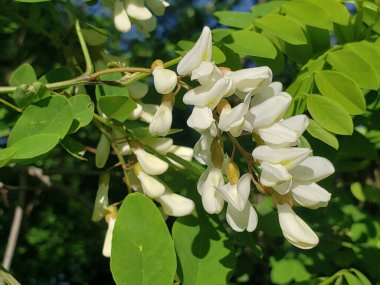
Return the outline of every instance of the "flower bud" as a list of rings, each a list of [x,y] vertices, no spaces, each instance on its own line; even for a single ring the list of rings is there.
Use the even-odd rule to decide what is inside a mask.
[[[138,148],[134,150],[133,151],[141,167],[147,174],[154,175],[159,175],[165,172],[168,168],[168,164],[164,161],[153,155],[147,152],[143,149],[142,148]]]
[[[153,135],[162,136],[166,136],[169,132],[171,127],[172,121],[172,111],[173,107],[171,101],[163,101],[158,109],[151,122],[149,126],[149,132]]]
[[[223,164],[224,156],[223,148],[222,147],[219,143],[219,142],[218,138],[214,138],[214,139],[211,145],[211,159],[215,167],[221,169]]]
[[[231,161],[230,160],[227,164],[226,168],[226,172],[227,176],[228,179],[231,184],[235,184],[238,183],[240,176],[240,172],[238,167],[237,164]]]
[[[167,189],[164,194],[159,197],[156,199],[161,205],[163,209],[165,214],[172,216],[179,217],[189,215],[193,211],[195,206],[193,201],[189,199],[177,194],[172,192]]]
[[[319,243],[319,239],[309,226],[300,218],[295,214],[290,205],[286,204],[277,204],[279,219],[280,226],[282,230],[284,237],[291,243],[295,246],[304,249],[310,249],[314,247]]]
[[[127,12],[123,3],[119,0],[115,0],[114,11],[114,24],[116,29],[121,32],[126,33],[130,31],[131,27],[131,23],[127,14]]]
[[[126,9],[129,16],[137,20],[147,20],[151,18],[153,16],[149,10],[144,5],[144,1],[142,0],[126,0],[126,5],[127,9]]]
[[[142,188],[144,192],[148,197],[152,198],[156,198],[160,196],[164,193],[165,189],[165,186],[159,181],[155,178],[145,173],[138,164],[137,162],[134,166],[134,171],[139,180],[140,180]]]

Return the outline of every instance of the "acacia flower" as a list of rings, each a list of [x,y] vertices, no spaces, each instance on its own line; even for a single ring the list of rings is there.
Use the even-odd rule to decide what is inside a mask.
[[[135,154],[140,165],[144,172],[150,175],[159,175],[165,172],[168,168],[168,163],[151,154],[147,152],[143,149],[143,148],[139,147],[134,149],[132,149],[133,153]]]
[[[165,136],[169,133],[171,127],[172,121],[172,112],[174,101],[174,96],[171,92],[170,94],[164,95],[162,99],[162,101],[149,126],[149,131],[152,135]]]
[[[165,214],[171,216],[179,217],[191,214],[192,210],[193,211],[195,206],[193,201],[187,198],[175,193],[170,190],[166,188],[165,192],[160,196],[155,199],[160,203]]]

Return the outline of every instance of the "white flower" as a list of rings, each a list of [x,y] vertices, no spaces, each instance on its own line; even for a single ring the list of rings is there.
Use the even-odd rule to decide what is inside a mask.
[[[108,257],[112,256],[111,255],[112,243],[113,232],[116,220],[116,219],[117,218],[111,217],[108,222],[108,226],[106,234],[104,241],[102,252],[103,256]]]
[[[140,170],[141,171],[137,171],[136,175],[140,181],[143,190],[146,195],[151,198],[156,198],[162,195],[165,191],[165,186],[159,181],[155,178],[145,173],[144,171]]]
[[[142,104],[136,103],[136,107],[128,117],[128,120],[136,120],[140,118],[143,111],[143,109],[141,105]]]
[[[140,115],[140,120],[142,121],[150,124],[152,121],[154,116],[157,112],[159,108],[159,106],[154,104],[145,104],[141,102],[139,104],[141,105],[142,109],[142,111]]]
[[[219,69],[217,68],[213,62],[203,61],[202,61],[200,65],[195,69],[192,72],[191,76],[191,80],[196,80],[202,85],[209,85],[214,83],[219,79],[223,77],[223,75]]]
[[[232,72],[227,75],[232,79],[237,90],[245,93],[250,92],[254,94],[258,93],[268,86],[272,79],[272,72],[270,68],[266,66],[262,66],[264,67],[259,67],[244,69]]]
[[[293,98],[288,94],[284,92],[276,96],[271,97],[268,99],[250,108],[246,116],[246,129],[250,131],[255,131],[260,128],[268,127],[272,125],[276,122],[280,120],[288,108]]]
[[[223,108],[220,114],[218,127],[223,131],[228,131],[235,137],[239,136],[243,129],[244,117],[248,110],[251,97],[250,93],[246,95],[243,103],[241,103],[233,108],[229,105]]]
[[[191,214],[191,213],[194,209],[195,206],[193,201],[189,199],[178,194],[174,193],[168,189],[166,189],[166,191],[159,197],[155,199],[161,204],[161,205],[165,214],[172,216],[179,217]]]
[[[123,2],[119,0],[115,0],[114,11],[114,24],[116,29],[121,32],[126,33],[130,31],[131,27],[131,23],[128,16],[125,6]]]
[[[295,214],[290,205],[286,204],[277,204],[279,219],[280,226],[284,236],[288,241],[297,247],[304,249],[310,249],[314,247],[318,244],[319,240],[315,233],[312,230],[304,221]]]
[[[168,168],[168,163],[151,154],[147,152],[143,149],[142,148],[138,148],[133,150],[133,152],[136,156],[139,163],[144,172],[145,172],[150,175],[159,175],[165,172]]]
[[[174,154],[179,157],[187,161],[191,161],[193,157],[194,150],[191,148],[183,146],[173,145],[169,150],[169,152]],[[170,158],[168,158],[169,161],[177,167],[181,169],[182,169],[186,168],[181,164],[174,160]]]
[[[200,163],[205,165],[209,165],[212,163],[211,160],[211,145],[214,138],[210,133],[211,132],[206,132],[202,134],[200,138],[197,142],[194,147],[194,158]]]
[[[288,172],[286,168],[280,164],[272,164],[265,161],[261,163],[261,169],[262,171],[260,177],[260,182],[263,186],[270,187],[274,188],[276,191],[282,195],[286,194],[290,189],[292,181],[292,175]]]
[[[256,228],[258,220],[257,214],[256,212],[248,200],[250,192],[250,182],[251,178],[252,178],[250,174],[245,174],[240,177],[239,181],[235,184],[228,183],[218,188],[220,192],[223,196],[225,200],[228,204],[226,216],[227,221],[233,230],[240,232],[246,230],[250,232],[254,231]]]
[[[206,25],[203,30],[199,38],[195,44],[192,48],[182,59],[178,64],[177,69],[177,73],[181,75],[186,75],[191,74],[193,70],[200,66],[202,61],[211,61],[212,49],[212,38],[211,31]]]
[[[312,153],[312,150],[307,148],[300,148],[296,147],[288,148],[273,148],[266,145],[262,145],[255,148],[252,153],[253,158],[261,162],[264,161],[268,162],[272,164],[280,164],[288,170],[292,169]]]
[[[200,107],[194,107],[192,112],[187,121],[187,125],[197,131],[201,133],[209,129],[215,122],[214,118],[213,117],[212,110],[208,107],[198,108]]]
[[[312,157],[308,157],[297,166],[289,171],[293,178],[293,184],[291,191],[292,196],[295,201],[302,206],[314,209],[321,207],[325,207],[328,203],[332,195],[322,187],[315,183],[331,175],[335,170],[330,161],[322,157],[314,156]]]
[[[257,133],[266,144],[275,147],[289,147],[298,144],[299,139],[302,134],[306,129],[309,123],[309,121],[306,115],[297,115],[281,121],[269,127],[256,130]]]
[[[141,142],[142,143],[149,146],[159,153],[163,155],[164,155],[172,148],[173,144],[173,140],[170,138],[164,138],[150,137],[148,138],[142,139]]]
[[[217,106],[219,102],[224,96],[228,94],[229,91],[232,87],[232,81],[227,78],[222,78],[218,80],[213,85],[201,86],[195,88],[190,90],[185,94],[183,98],[183,102],[188,105],[194,105],[201,108],[208,107],[213,110]]]
[[[152,135],[165,136],[169,133],[171,127],[172,121],[172,111],[173,107],[171,102],[167,100],[166,100],[161,103],[161,104],[154,116],[149,126],[149,131]]]
[[[147,20],[153,17],[152,13],[144,6],[144,0],[126,0],[126,8],[128,15],[137,20]]]
[[[153,70],[154,84],[155,88],[158,93],[163,94],[168,94],[173,91],[177,84],[177,75],[174,71],[167,69],[162,68],[164,67],[158,66]]]
[[[205,211],[211,214],[217,214],[221,212],[223,208],[224,202],[224,198],[216,188],[224,185],[224,180],[222,170],[214,167],[210,165],[206,170],[201,176],[197,184],[197,189],[202,198],[202,203]]]

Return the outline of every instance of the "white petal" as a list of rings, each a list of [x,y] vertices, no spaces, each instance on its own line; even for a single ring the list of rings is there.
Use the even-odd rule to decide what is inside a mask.
[[[273,189],[281,195],[284,195],[288,193],[292,185],[292,180],[288,180],[280,184],[273,186]]]
[[[273,164],[266,162],[262,162],[261,167],[262,171],[260,176],[260,180],[261,184],[268,187],[272,187],[276,185],[282,184],[284,182],[292,179],[292,177],[285,167],[280,164]]]
[[[177,75],[174,71],[167,69],[162,68],[160,67],[156,67],[153,72],[154,81],[154,85],[157,92],[161,94],[168,94],[173,91],[177,84]]]
[[[306,129],[309,123],[309,120],[307,116],[305,115],[298,115],[291,117],[280,122],[280,124],[286,127],[291,130],[295,131],[298,137],[299,138]]]
[[[273,148],[269,146],[265,145],[257,146],[252,153],[253,158],[261,161],[265,161],[269,162],[273,164],[280,164],[284,166],[289,170],[296,166],[308,156],[312,153],[312,150],[307,148],[300,148],[296,147],[288,148]]]
[[[211,31],[206,25],[202,31],[201,35],[195,44],[192,48],[182,59],[178,64],[177,69],[177,73],[181,75],[186,75],[191,74],[193,70],[197,68],[201,63],[203,61],[211,61],[212,49],[212,38]]]
[[[112,241],[113,231],[116,220],[116,219],[111,217],[108,223],[108,227],[104,241],[104,243],[102,251],[103,256],[108,257],[112,256],[111,255]]]
[[[145,138],[147,139],[142,139],[141,142],[149,146],[159,153],[164,155],[170,150],[173,145],[173,140],[170,138]]]
[[[131,23],[127,14],[124,4],[119,0],[115,0],[114,11],[114,24],[116,29],[121,32],[126,33],[130,31],[131,27]]]
[[[153,155],[147,152],[144,149],[140,148],[133,151],[136,156],[138,161],[140,164],[142,168],[147,174],[154,175],[159,175],[165,172],[168,168],[168,164],[164,161]]]
[[[251,175],[249,174],[244,174],[239,180],[237,184],[232,185],[229,183],[219,187],[218,188],[225,200],[239,211],[242,211],[247,203],[250,192],[250,185]]]
[[[298,140],[298,136],[296,132],[288,128],[280,123],[275,123],[275,124],[269,127],[265,128],[261,128],[257,130],[257,132],[260,137],[265,143],[266,144],[275,147],[287,147],[292,146],[296,144]]]
[[[318,244],[319,240],[317,236],[307,224],[295,214],[291,207],[287,204],[282,205],[278,204],[278,211],[280,226],[282,230],[283,234],[288,241],[297,247],[304,249],[310,249],[314,247]]]
[[[247,114],[246,118],[251,124],[254,130],[265,127],[269,126],[280,120],[288,108],[293,98],[287,93],[283,93],[280,95],[272,97],[257,105],[252,107]]]
[[[293,197],[296,202],[302,206],[309,208],[314,209],[327,206],[328,203],[331,197],[331,194],[317,184],[315,183],[310,183],[308,184],[299,184],[292,188],[291,192]]]
[[[235,85],[238,90],[244,92],[248,92],[252,91],[254,93],[258,93],[264,89],[268,86],[272,79],[272,73],[269,67],[264,66],[260,67],[244,69],[233,72],[229,75],[232,79]]]
[[[251,94],[250,93],[245,96],[244,102],[239,104],[233,108],[226,108],[222,109],[219,119],[219,122],[218,127],[223,131],[228,131],[232,128],[238,127],[239,126],[243,127],[242,126],[244,122],[244,117],[248,110],[251,96]]]
[[[138,120],[136,119],[140,118],[141,114],[143,110],[142,106],[140,104],[136,103],[136,107],[129,116],[128,119],[129,120]]]
[[[172,121],[172,108],[173,108],[170,101],[165,101],[163,102],[162,102],[159,108],[153,118],[152,121],[149,126],[149,131],[152,135],[165,136],[169,133],[171,127]]]
[[[161,0],[145,0],[145,2],[148,7],[154,14],[158,16],[162,16],[164,14],[165,10],[165,8],[169,6],[169,4],[167,1]]]
[[[169,150],[169,152],[173,153],[178,156],[187,161],[191,161],[192,160],[194,151],[193,148],[182,146],[177,145],[173,145]]]
[[[208,166],[211,162],[211,155],[210,151],[211,145],[213,138],[210,133],[206,132],[202,134],[200,138],[197,142],[194,147],[194,158],[199,162],[202,164],[207,164]]]
[[[224,184],[224,180],[221,169],[218,169],[213,167],[209,167],[201,176],[197,184],[197,188],[202,197],[202,203],[204,208],[208,213],[212,214],[216,214],[221,212],[223,208],[224,202],[223,195],[222,197],[216,187],[222,186]]]
[[[201,108],[195,107],[194,108],[192,112],[187,121],[187,125],[192,128],[198,131],[198,132],[202,132],[210,128],[212,124],[215,120],[213,118],[212,110],[208,107]]]
[[[142,111],[140,116],[140,120],[147,123],[151,123],[155,114],[156,114],[159,108],[159,106],[154,104],[145,104],[141,102],[139,103],[142,107]]]
[[[153,177],[147,174],[142,171],[140,171],[140,172],[137,176],[141,183],[144,192],[148,197],[152,198],[156,198],[162,195],[165,191],[165,187],[163,184]]]
[[[129,96],[133,99],[137,100],[143,98],[148,92],[148,86],[138,81],[135,81],[127,86],[129,92]]]
[[[151,18],[152,16],[151,12],[144,6],[144,1],[142,0],[126,0],[126,9],[129,16],[137,20],[146,20]]]
[[[323,157],[316,156],[312,156],[307,158],[303,161],[296,167],[289,172],[298,180],[301,181],[313,182],[317,182],[329,176],[335,172],[334,166],[332,164],[329,160]]]
[[[219,79],[223,77],[223,75],[220,71],[215,65],[215,63],[206,61],[202,61],[200,65],[195,69],[192,72],[191,80],[196,80],[202,85],[208,85],[212,84]]]
[[[194,210],[194,202],[191,200],[175,193],[173,193],[167,190],[165,193],[156,199],[161,205],[163,209],[165,214],[178,217],[188,215]]]
[[[255,230],[257,226],[258,220],[257,214],[256,212],[250,203],[247,203],[243,210],[239,211],[230,204],[228,205],[227,209],[226,218],[228,223],[234,231],[241,232],[245,230],[249,232],[251,232]]]
[[[208,107],[213,110],[217,105],[230,88],[231,80],[223,78],[217,80],[214,85],[206,86],[200,86],[192,89],[185,94],[183,98],[183,102],[188,105],[194,105],[198,107]]]

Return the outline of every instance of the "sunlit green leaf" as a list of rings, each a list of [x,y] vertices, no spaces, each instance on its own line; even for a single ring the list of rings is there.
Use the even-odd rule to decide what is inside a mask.
[[[69,133],[73,133],[77,131],[79,129],[89,124],[92,120],[94,112],[94,105],[91,100],[91,98],[87,95],[83,94],[79,94],[69,98],[69,103],[70,103],[73,110],[74,116],[74,120],[70,128]]]
[[[339,143],[335,135],[329,132],[320,126],[318,123],[311,119],[309,119],[309,124],[307,128],[307,132],[312,136],[317,139],[327,144],[335,149],[339,149]]]
[[[239,28],[244,28],[252,24],[254,19],[253,15],[250,13],[234,11],[218,11],[214,13],[214,15],[218,20],[220,24],[232,27]]]
[[[145,285],[159,284],[162,285],[172,285],[176,269],[176,255],[174,249],[174,245],[169,232],[160,212],[152,201],[143,195],[138,193],[127,195],[118,213],[112,239],[111,268],[112,273],[116,283],[122,285],[126,284]]]

